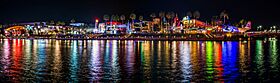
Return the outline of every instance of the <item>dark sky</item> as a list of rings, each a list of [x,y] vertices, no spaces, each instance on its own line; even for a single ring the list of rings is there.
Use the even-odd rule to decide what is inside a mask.
[[[102,18],[103,14],[124,14],[128,15],[133,12],[139,15],[149,16],[148,15],[153,12],[166,11],[166,12],[171,11],[177,12],[180,16],[184,16],[189,11],[193,11],[198,10],[201,14],[201,19],[208,19],[215,15],[219,15],[221,11],[225,10],[229,13],[231,20],[239,20],[243,18],[251,20],[256,24],[279,24],[280,21],[279,5],[276,0],[0,0],[0,23],[18,22],[39,21],[55,20],[68,21],[74,18],[78,21],[85,22],[91,22],[93,17],[98,17]]]

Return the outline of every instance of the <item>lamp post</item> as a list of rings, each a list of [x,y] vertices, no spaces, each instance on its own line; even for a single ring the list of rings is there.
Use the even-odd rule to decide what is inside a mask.
[[[98,23],[99,21],[96,17],[95,22],[95,28],[93,32],[99,32],[100,31],[97,26],[98,26]]]
[[[269,32],[273,32],[275,26],[271,26],[269,30]]]
[[[259,27],[258,25],[258,30],[261,31],[262,29],[262,25],[260,25]]]
[[[276,26],[273,26],[273,32],[276,32]]]

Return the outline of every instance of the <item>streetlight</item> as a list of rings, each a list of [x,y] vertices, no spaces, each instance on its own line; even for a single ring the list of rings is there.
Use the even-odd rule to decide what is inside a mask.
[[[95,20],[95,27],[94,32],[97,31],[101,31],[99,30],[98,29],[98,25],[99,19],[97,17]]]
[[[270,27],[268,31],[271,32],[271,31],[273,27]]]

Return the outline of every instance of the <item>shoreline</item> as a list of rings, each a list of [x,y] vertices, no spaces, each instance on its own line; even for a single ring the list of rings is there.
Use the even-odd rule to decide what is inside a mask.
[[[251,34],[232,34],[229,36],[225,34],[224,34],[221,36],[216,36],[220,34],[122,34],[118,35],[104,34],[100,34],[84,35],[74,36],[76,35],[53,36],[42,35],[32,36],[16,36],[8,37],[4,36],[0,37],[0,39],[46,39],[65,40],[135,40],[154,41],[234,41],[253,40],[263,40],[267,38],[280,38],[280,34],[279,33],[273,34],[258,34],[255,33]]]
[[[243,37],[227,38],[164,38],[166,37],[158,38],[124,38],[114,37],[111,37],[107,38],[0,38],[3,39],[31,39],[29,40],[38,39],[48,39],[63,40],[137,40],[152,41],[237,41],[252,40],[262,40],[266,38],[276,38],[274,37],[267,37],[263,38],[251,37]]]

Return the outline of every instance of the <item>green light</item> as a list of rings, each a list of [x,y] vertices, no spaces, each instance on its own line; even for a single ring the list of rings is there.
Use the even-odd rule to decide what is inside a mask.
[[[211,41],[207,41],[206,44],[206,70],[207,76],[206,77],[208,81],[212,81],[213,79],[214,68],[213,67],[213,42]]]
[[[275,40],[271,41],[270,42],[269,48],[270,60],[269,61],[271,66],[269,67],[271,67],[271,71],[278,71],[277,63],[278,61],[278,55],[277,50],[278,52],[277,45],[277,41]]]
[[[262,77],[263,73],[264,73],[263,68],[264,70],[264,59],[263,61],[264,57],[263,50],[263,45],[261,40],[256,40],[256,54],[254,62],[256,63],[256,67],[255,70],[256,68],[256,73],[258,73],[258,76],[261,77]]]
[[[145,62],[144,50],[142,42],[140,44],[140,52],[141,60],[142,64],[145,64],[146,60]]]

